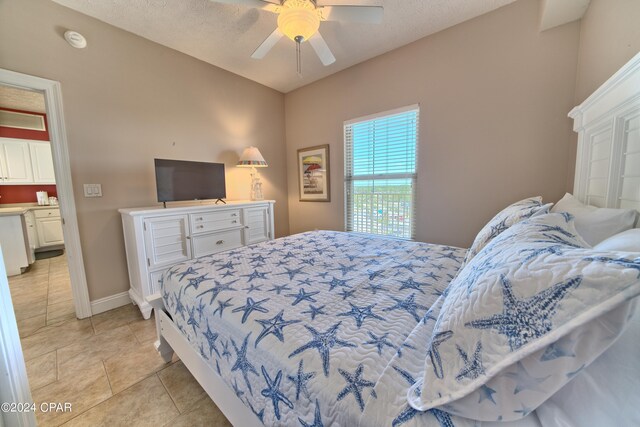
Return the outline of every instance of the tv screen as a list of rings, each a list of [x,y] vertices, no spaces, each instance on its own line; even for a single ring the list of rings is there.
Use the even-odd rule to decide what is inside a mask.
[[[222,199],[226,197],[224,164],[160,159],[155,159],[155,170],[158,202],[216,199]]]

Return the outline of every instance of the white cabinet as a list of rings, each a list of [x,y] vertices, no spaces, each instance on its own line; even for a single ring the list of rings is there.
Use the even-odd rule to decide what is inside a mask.
[[[50,184],[55,184],[55,178],[51,146],[49,142],[47,141],[40,142],[30,141],[29,145],[33,175],[33,183]]]
[[[29,147],[28,143],[19,140],[3,139],[0,143],[0,165],[1,179],[0,183],[5,184],[24,184],[33,183],[33,175]]]
[[[60,212],[58,208],[51,208],[49,209],[39,209],[34,211],[39,247],[44,247],[64,244],[64,242]]]
[[[0,244],[2,247],[2,253],[8,277],[21,274],[23,268],[26,268],[29,264],[27,254],[27,244],[25,240],[25,225],[23,219],[22,211],[0,215]]]
[[[274,201],[261,201],[259,202],[230,202],[226,205],[202,205],[186,207],[166,208],[119,209],[122,219],[130,283],[129,296],[139,307],[144,317],[149,319],[151,307],[144,298],[160,291],[162,274],[173,265],[188,260],[272,239],[274,235],[273,208]]]
[[[33,184],[55,184],[55,178],[52,154],[50,142],[46,141],[39,141],[5,138],[0,138],[0,185]]]

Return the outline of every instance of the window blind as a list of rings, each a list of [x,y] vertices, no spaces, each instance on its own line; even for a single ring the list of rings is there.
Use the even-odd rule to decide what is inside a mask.
[[[413,239],[415,234],[415,191],[417,174],[416,165],[419,122],[419,106],[411,106],[406,108],[346,122],[344,127],[345,153],[346,230],[351,231],[392,236],[407,239]]]

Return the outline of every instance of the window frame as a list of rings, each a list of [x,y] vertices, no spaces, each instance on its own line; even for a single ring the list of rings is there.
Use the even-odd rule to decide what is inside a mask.
[[[416,216],[417,194],[417,186],[419,167],[420,122],[420,103],[411,105],[356,118],[348,120],[343,122],[344,166],[344,226],[346,231],[394,239],[407,240],[415,241],[416,235]],[[348,132],[348,128],[358,124],[410,112],[415,112],[416,121],[415,135],[416,133],[415,150],[415,169],[413,173],[400,173],[360,175],[348,174],[348,171],[353,171],[353,164],[349,166],[349,161],[354,162],[353,149],[353,139],[347,137]],[[351,213],[350,204],[352,200],[351,190],[355,181],[381,181],[391,179],[406,179],[411,180],[411,187],[412,191],[411,202],[411,212],[410,237],[398,236],[387,234],[354,231],[349,229],[350,221],[353,229],[353,218],[349,221],[350,211]],[[351,152],[351,157],[347,155],[349,148]],[[349,140],[352,147],[347,146]]]

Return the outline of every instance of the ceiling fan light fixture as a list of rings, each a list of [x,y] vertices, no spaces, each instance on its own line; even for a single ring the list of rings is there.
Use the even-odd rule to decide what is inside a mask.
[[[278,27],[280,31],[293,41],[299,42],[300,38],[305,41],[312,37],[319,29],[320,23],[320,16],[314,4],[309,0],[286,0],[278,17]]]

